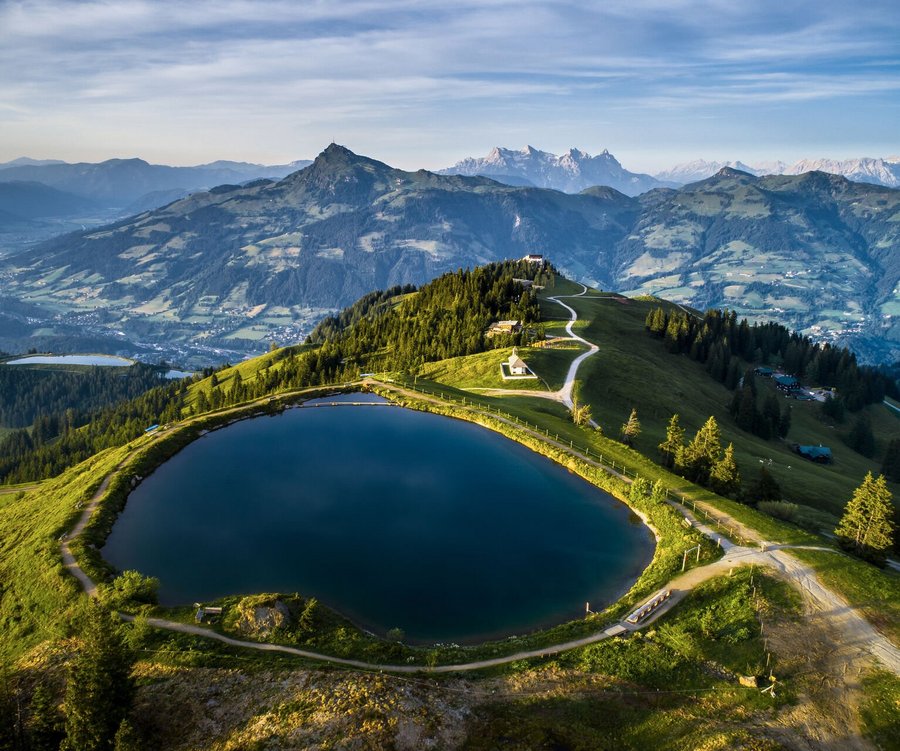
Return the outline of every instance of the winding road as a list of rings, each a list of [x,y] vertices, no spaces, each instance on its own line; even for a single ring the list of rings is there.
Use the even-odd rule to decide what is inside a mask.
[[[397,673],[451,673],[477,670],[511,663],[520,660],[556,654],[645,628],[676,606],[694,587],[737,566],[750,564],[768,567],[797,587],[808,601],[836,628],[844,644],[874,657],[888,670],[900,676],[900,651],[844,600],[821,583],[812,568],[785,552],[790,547],[804,548],[809,546],[772,545],[747,528],[741,528],[742,536],[758,544],[759,548],[739,546],[726,537],[700,522],[682,505],[671,503],[691,525],[723,548],[724,556],[711,564],[693,569],[673,579],[661,589],[646,598],[645,603],[666,590],[671,592],[669,598],[649,616],[636,625],[623,620],[609,625],[587,637],[495,658],[442,666],[399,665],[379,664],[337,657],[283,645],[235,639],[201,626],[148,617],[148,624],[157,628],[216,640],[227,645],[269,652],[277,652],[358,669],[387,671]],[[81,568],[70,551],[70,541],[82,533],[109,486],[111,479],[125,467],[135,452],[131,453],[103,481],[71,531],[60,540],[64,567],[76,577],[89,597],[97,597],[97,586]],[[572,361],[563,387],[552,396],[571,408],[573,389],[578,369],[583,362],[598,351],[598,347],[574,333],[573,327],[577,319],[577,311],[554,296],[554,301],[569,310],[571,317],[566,329],[572,338],[588,345],[589,350]],[[627,479],[604,464],[534,430],[514,424],[518,428],[602,470]],[[443,401],[396,385],[368,380],[395,392],[438,403]],[[514,425],[512,421],[491,413],[491,419]],[[715,512],[737,527],[741,526],[722,511]],[[530,396],[549,396],[544,392],[524,392]],[[476,415],[482,412],[473,405],[467,408]],[[581,297],[588,289],[583,285],[583,292],[565,297]],[[130,621],[135,617],[122,613],[123,620]],[[811,548],[825,550],[841,555],[829,548]],[[296,394],[286,394],[281,398],[290,398]]]
[[[567,299],[581,297],[587,293],[588,288],[582,284],[582,292],[572,295],[563,295],[546,298],[555,302],[565,308],[570,313],[570,319],[565,327],[569,340],[579,342],[587,346],[588,350],[574,359],[570,365],[563,385],[558,391],[539,391],[523,389],[476,389],[481,393],[492,396],[511,395],[528,396],[553,400],[561,403],[570,410],[574,407],[573,393],[577,372],[582,363],[589,357],[599,351],[599,347],[575,333],[573,327],[578,318],[575,309],[563,302],[563,298]]]

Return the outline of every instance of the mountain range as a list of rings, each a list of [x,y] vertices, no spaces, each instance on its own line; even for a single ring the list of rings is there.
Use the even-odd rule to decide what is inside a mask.
[[[900,187],[900,156],[886,158],[864,158],[843,160],[821,159],[806,159],[790,164],[778,161],[764,162],[756,162],[750,165],[739,162],[723,162],[699,160],[684,163],[654,175],[658,180],[684,184],[704,179],[711,176],[723,168],[728,167],[760,176],[774,174],[797,175],[813,171],[825,172],[843,176],[852,181],[883,185],[889,187]]]
[[[560,156],[527,146],[519,151],[496,147],[485,157],[464,159],[453,166],[439,171],[439,174],[452,174],[472,176],[486,176],[508,185],[548,188],[570,193],[576,193],[593,186],[606,186],[611,187],[629,196],[635,196],[657,187],[675,187],[675,183],[628,171],[606,150],[595,156],[574,148]]]
[[[0,349],[17,350],[66,340],[76,322],[79,335],[114,352],[138,348],[197,362],[261,351],[269,340],[296,341],[328,310],[348,304],[366,292],[398,284],[421,283],[447,270],[540,252],[570,276],[600,288],[660,296],[695,307],[729,307],[756,319],[772,318],[820,339],[851,345],[866,361],[892,361],[900,355],[900,327],[893,320],[900,312],[900,191],[817,172],[794,176],[756,176],[726,167],[708,179],[678,189],[658,188],[634,198],[608,187],[594,187],[577,194],[502,184],[487,178],[402,171],[332,144],[311,165],[280,180],[259,180],[244,186],[220,186],[102,228],[77,232],[42,244],[0,263]]]
[[[791,164],[779,161],[765,161],[749,164],[739,161],[709,161],[701,159],[683,163],[653,175],[634,173],[624,168],[615,157],[606,150],[595,156],[574,148],[560,156],[527,146],[522,151],[496,147],[485,157],[463,159],[452,167],[440,170],[438,174],[455,174],[487,176],[509,185],[550,188],[574,194],[598,184],[612,187],[629,196],[635,196],[657,187],[677,187],[708,178],[726,167],[756,175],[782,174],[797,175],[812,171],[820,171],[844,176],[851,180],[900,188],[900,157],[851,159],[845,160],[821,159],[804,159]]]
[[[50,160],[19,159],[0,165],[0,183],[19,181],[37,182],[82,197],[106,208],[126,209],[149,194],[163,192],[179,192],[178,198],[187,193],[229,183],[238,184],[258,178],[281,178],[309,164],[307,159],[283,165],[268,166],[243,162],[221,161],[190,167],[180,167],[152,164],[137,158],[127,159],[112,159],[98,163],[82,163],[72,164]]]
[[[104,224],[119,218],[159,207],[190,194],[224,184],[241,184],[259,178],[279,179],[309,164],[308,160],[269,166],[242,162],[220,161],[192,167],[175,167],[151,164],[141,159],[113,159],[98,163],[71,164],[57,160],[37,160],[23,157],[0,165],[0,256],[56,235],[77,229]]]

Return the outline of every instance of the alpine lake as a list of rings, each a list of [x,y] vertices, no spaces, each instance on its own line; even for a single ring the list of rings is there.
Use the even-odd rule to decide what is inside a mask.
[[[583,616],[586,602],[596,611],[623,595],[651,560],[655,543],[649,529],[623,504],[553,462],[496,433],[467,422],[384,404],[360,406],[318,406],[314,401],[274,416],[248,418],[202,436],[155,470],[131,492],[101,554],[119,570],[134,569],[160,579],[160,603],[181,606],[235,594],[282,592],[313,596],[367,630],[382,635],[394,627],[404,630],[407,643],[474,643],[529,632]],[[323,401],[384,401],[372,395],[350,394]]]

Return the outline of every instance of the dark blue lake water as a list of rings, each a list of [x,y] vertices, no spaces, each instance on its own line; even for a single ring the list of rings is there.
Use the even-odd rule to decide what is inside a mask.
[[[135,569],[161,579],[160,600],[165,604],[185,604],[229,594],[282,591],[314,596],[367,629],[381,634],[394,627],[403,628],[409,641],[464,643],[522,633],[581,616],[586,600],[597,610],[628,588],[653,556],[653,537],[627,507],[550,461],[513,442],[473,424],[390,406],[295,408],[277,416],[245,420],[202,437],[160,467],[133,491],[102,553],[118,569]]]

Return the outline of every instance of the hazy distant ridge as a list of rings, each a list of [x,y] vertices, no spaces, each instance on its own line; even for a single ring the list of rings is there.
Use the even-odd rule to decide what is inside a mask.
[[[759,176],[771,174],[797,175],[813,171],[819,171],[842,176],[854,181],[900,188],[900,156],[887,158],[863,158],[842,160],[824,159],[808,159],[800,160],[790,165],[780,161],[745,163],[739,161],[733,162],[708,161],[700,159],[680,164],[658,173],[654,176],[659,180],[685,184],[704,179],[713,175],[723,168],[728,167]]]

